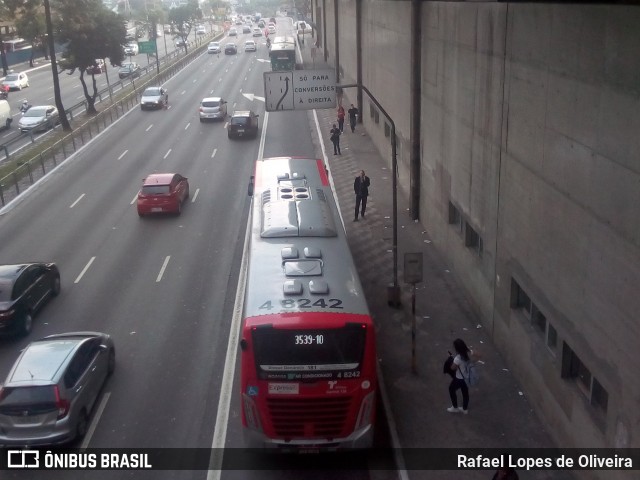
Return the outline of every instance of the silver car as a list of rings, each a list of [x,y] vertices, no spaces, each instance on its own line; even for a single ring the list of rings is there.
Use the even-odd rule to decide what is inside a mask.
[[[202,100],[200,104],[199,111],[200,122],[204,122],[206,120],[224,120],[227,115],[227,102],[219,97],[207,97]]]
[[[28,109],[19,120],[18,125],[19,129],[23,132],[44,130],[55,127],[60,122],[58,110],[54,105],[44,105],[42,106],[33,106]]]
[[[52,335],[31,343],[23,350],[11,369],[0,391],[0,446],[48,445],[63,444],[82,437],[86,434],[90,415],[105,381],[115,368],[115,346],[109,335],[96,332],[72,332],[56,335]]]
[[[23,72],[18,73],[9,73],[2,82],[2,84],[8,86],[10,90],[21,90],[26,87],[29,87],[29,82],[27,74]]]
[[[168,106],[168,91],[163,87],[147,87],[144,91],[141,97],[140,104],[141,110],[162,108]]]
[[[217,42],[213,41],[215,42],[210,42],[208,46],[208,53],[217,54],[219,54],[221,51],[221,47],[219,42]]]

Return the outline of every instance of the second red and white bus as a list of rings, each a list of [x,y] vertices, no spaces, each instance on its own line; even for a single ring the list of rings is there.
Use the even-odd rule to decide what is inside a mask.
[[[251,231],[241,342],[241,376],[242,418],[245,442],[249,447],[269,447],[287,449],[315,449],[368,448],[373,442],[377,382],[375,332],[323,162],[319,159],[279,157],[257,160],[252,186]]]

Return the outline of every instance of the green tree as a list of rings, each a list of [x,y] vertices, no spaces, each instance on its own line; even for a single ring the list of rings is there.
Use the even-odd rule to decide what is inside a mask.
[[[190,0],[188,4],[169,10],[169,19],[177,33],[177,38],[182,38],[185,54],[188,51],[187,42],[188,37],[194,25],[203,17],[202,12],[196,0]]]
[[[95,75],[91,74],[93,91],[90,95],[84,76],[87,67],[95,64],[95,60],[108,58],[111,64],[117,66],[121,65],[124,58],[123,46],[126,42],[126,29],[120,16],[105,8],[100,0],[57,0],[56,5],[57,16],[56,21],[57,40],[65,44],[63,56],[59,63],[60,71],[67,71],[71,76],[77,69],[87,103],[87,113],[91,114],[96,113],[95,102],[98,93]]]
[[[34,65],[34,58],[36,50],[42,50],[44,46],[45,57],[48,58],[45,41],[46,35],[46,28],[44,12],[39,10],[30,12],[30,15],[25,15],[15,20],[15,27],[21,37],[30,42],[32,48],[29,63],[32,68]]]

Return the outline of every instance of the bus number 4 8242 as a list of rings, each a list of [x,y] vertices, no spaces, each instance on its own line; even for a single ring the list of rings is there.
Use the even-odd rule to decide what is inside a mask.
[[[342,300],[333,298],[326,300],[322,298],[314,301],[311,299],[302,298],[300,299],[285,299],[278,301],[281,309],[309,309],[320,308],[343,309]],[[276,308],[271,300],[267,300],[258,309],[265,309],[270,310]]]

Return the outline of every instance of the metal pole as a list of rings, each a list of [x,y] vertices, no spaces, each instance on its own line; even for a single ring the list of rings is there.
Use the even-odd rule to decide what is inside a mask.
[[[109,80],[108,73],[108,69],[106,61],[106,57],[104,60],[103,58],[103,63],[105,71],[105,75],[109,92],[110,100],[111,104],[112,102],[113,104],[112,91]]]
[[[397,173],[398,171],[395,127],[395,123],[386,111],[367,88],[363,85],[353,84],[347,85],[339,85],[341,89],[353,87],[361,88],[382,113],[389,122],[391,127],[392,167],[392,216],[393,224],[392,228],[393,232],[392,248],[393,256],[393,284],[388,287],[388,305],[398,309],[401,305],[400,292],[400,288],[398,284],[398,239],[397,196]]]
[[[416,303],[416,285],[414,282],[412,285],[412,310],[411,308],[412,316],[412,332],[411,336],[412,340],[412,344],[411,348],[412,350],[412,354],[411,365],[412,373],[417,374],[416,357],[416,313],[415,309]]]

